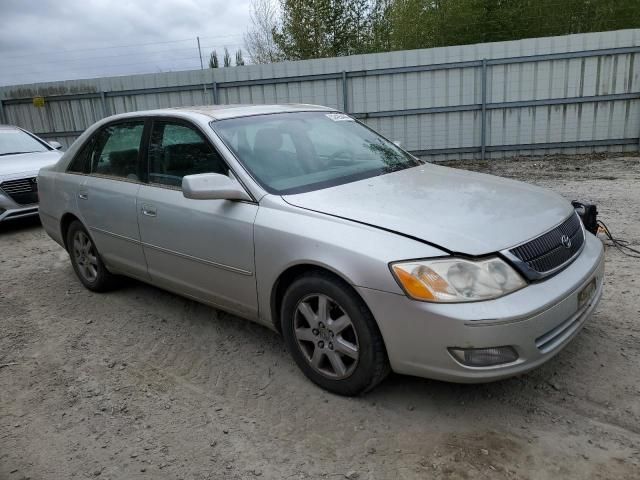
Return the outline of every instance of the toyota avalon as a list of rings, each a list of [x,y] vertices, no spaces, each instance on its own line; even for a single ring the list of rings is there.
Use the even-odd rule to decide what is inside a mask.
[[[121,114],[101,120],[82,134],[55,166],[40,170],[41,220],[48,234],[68,251],[74,271],[86,288],[102,292],[118,284],[117,275],[126,275],[235,314],[281,332],[295,362],[309,379],[332,392],[352,396],[373,388],[389,371],[456,382],[485,382],[523,373],[551,359],[577,334],[601,298],[604,268],[602,243],[586,230],[569,202],[551,191],[511,180],[439,166],[419,160],[349,116],[329,108],[306,105],[245,106],[229,105],[169,109]]]

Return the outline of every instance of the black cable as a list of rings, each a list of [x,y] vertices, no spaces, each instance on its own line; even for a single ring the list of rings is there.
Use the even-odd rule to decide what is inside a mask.
[[[640,250],[638,250],[629,246],[630,242],[626,240],[613,237],[613,236],[609,229],[603,221],[597,220],[598,224],[607,237],[618,250],[625,255],[634,258],[640,258]]]

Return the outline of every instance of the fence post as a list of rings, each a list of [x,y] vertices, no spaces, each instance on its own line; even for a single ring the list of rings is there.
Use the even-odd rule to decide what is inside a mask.
[[[106,117],[110,115],[106,99],[106,95],[104,91],[101,91],[100,94],[103,112],[103,117]]]
[[[214,79],[212,82],[212,96],[213,104],[216,105],[218,104],[218,96],[217,83]]]
[[[8,123],[8,122],[5,118],[4,108],[2,99],[0,99],[0,124],[4,123]]]
[[[348,101],[347,82],[347,78],[346,71],[342,71],[342,81],[343,103],[343,112],[348,113]]]
[[[487,60],[483,58],[482,63],[481,91],[482,99],[481,122],[481,160],[485,160],[486,148],[486,104],[487,82]]]

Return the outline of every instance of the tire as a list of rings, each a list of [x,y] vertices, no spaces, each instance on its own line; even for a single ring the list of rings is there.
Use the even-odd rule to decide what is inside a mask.
[[[390,371],[389,364],[383,340],[373,316],[363,301],[347,283],[327,273],[313,272],[297,278],[288,288],[283,298],[281,313],[282,330],[286,345],[298,366],[309,379],[326,390],[345,396],[355,396],[370,390],[382,381]]]
[[[110,273],[106,268],[93,242],[87,231],[79,221],[75,220],[70,225],[67,231],[66,241],[68,251],[74,271],[81,282],[88,289],[97,292],[104,292],[113,289],[116,283],[116,276]]]

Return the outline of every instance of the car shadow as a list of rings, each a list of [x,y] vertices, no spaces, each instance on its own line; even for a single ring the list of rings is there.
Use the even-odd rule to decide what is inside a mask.
[[[541,394],[551,388],[549,383],[558,371],[562,371],[563,366],[557,359],[531,372],[507,379],[486,383],[465,384],[448,382],[392,373],[380,384],[371,391],[354,398],[356,402],[396,405],[398,401],[410,408],[430,403],[437,404],[438,408],[454,414],[463,405],[472,411],[480,405],[499,400],[509,402],[531,394],[540,388]],[[122,278],[122,287],[116,291],[128,291],[128,295],[141,298],[147,297],[166,305],[167,318],[173,318],[177,323],[185,322],[179,313],[186,309],[191,312],[202,309],[215,315],[199,315],[201,322],[195,320],[196,315],[192,315],[187,328],[193,328],[197,322],[200,328],[220,330],[228,343],[227,350],[238,353],[234,361],[247,363],[243,371],[252,371],[251,363],[242,354],[243,346],[252,345],[248,350],[253,351],[263,350],[266,356],[294,365],[293,359],[286,353],[281,335],[263,325],[242,318],[137,280]],[[304,379],[309,392],[321,388]],[[304,378],[302,372],[296,369],[294,375]]]
[[[453,383],[392,373],[380,384],[371,391],[355,398],[356,402],[366,404],[373,402],[393,408],[400,402],[408,408],[417,410],[429,404],[446,414],[456,415],[461,406],[471,412],[483,405],[501,403],[511,403],[535,410],[551,391],[558,394],[554,378],[572,375],[568,362],[561,360],[572,357],[570,352],[561,352],[557,357],[531,372],[510,378],[488,383],[466,384]],[[229,356],[225,360],[245,364],[239,371],[253,371],[253,363],[244,351],[260,351],[274,362],[294,367],[294,361],[286,351],[281,335],[263,325],[239,317],[235,315],[138,280],[126,277],[119,277],[119,285],[117,289],[101,295],[129,297],[127,301],[134,309],[143,298],[161,308],[163,321],[169,323],[171,332],[185,332],[192,331],[194,335],[213,335],[216,330],[223,339],[223,348]],[[25,230],[39,228],[40,222],[31,220],[18,223],[15,228]],[[308,394],[313,394],[319,388],[306,379],[302,383]],[[174,344],[173,333],[167,332],[167,337],[160,340],[163,345]],[[293,373],[297,378],[295,382],[303,380],[303,373],[296,368]],[[289,384],[290,380],[282,380],[283,384]],[[69,276],[73,274],[69,263]]]
[[[13,234],[18,232],[25,231],[32,229],[37,229],[43,227],[38,216],[32,216],[21,218],[0,222],[0,235]]]
[[[378,387],[367,395],[369,399],[382,399],[402,396],[409,404],[413,398],[418,404],[428,397],[437,402],[442,401],[453,401],[457,400],[460,405],[466,401],[477,401],[481,399],[488,399],[502,395],[516,392],[522,389],[524,383],[528,381],[529,373],[517,377],[486,383],[474,383],[468,384],[448,382],[391,373]]]

